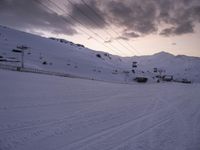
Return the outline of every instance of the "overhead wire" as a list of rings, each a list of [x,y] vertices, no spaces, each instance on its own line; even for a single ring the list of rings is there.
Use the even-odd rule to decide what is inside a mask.
[[[67,0],[68,2],[69,3],[74,7],[80,12],[81,12],[82,15],[86,17],[86,18],[97,26],[99,26],[99,23],[94,19],[88,15],[86,14],[88,13],[86,13],[74,3],[70,0]],[[108,35],[109,35],[110,38],[113,39],[115,38],[106,30],[101,30],[103,31]],[[120,49],[116,48],[113,44],[110,43],[110,45],[112,45],[115,49],[119,49],[117,50],[120,51],[120,52],[126,54],[124,55],[128,55],[126,53],[121,51]],[[130,50],[120,42],[117,43],[127,50]]]
[[[96,13],[96,9],[95,11],[87,2],[84,1],[86,0],[81,0],[82,3],[89,9],[101,20],[102,20],[103,23],[108,24],[107,21],[104,20],[101,15],[97,12]],[[131,52],[133,52],[132,49],[136,52],[140,54],[140,52],[134,47],[126,41],[124,42],[131,48]],[[111,27],[113,26],[110,26],[111,30],[120,37],[120,34]],[[121,41],[120,43],[122,44]]]
[[[112,52],[115,53],[116,53],[116,51],[117,50],[114,50],[106,45],[104,42],[102,42],[96,38],[94,37],[89,33],[81,28],[77,28],[79,27],[75,28],[77,29],[88,36],[102,45]],[[38,3],[43,7],[52,13],[56,13],[54,14],[58,15],[58,13],[44,4],[44,3],[38,0],[33,0]],[[60,20],[62,20],[66,23],[70,24],[70,25],[74,26],[74,24],[69,21],[65,18],[64,17]],[[119,54],[121,53],[119,53],[117,52]]]
[[[87,25],[84,24],[79,20],[70,14],[68,13],[67,15],[71,18],[76,22],[87,29],[89,31],[95,35],[102,40],[105,41],[105,39],[100,35],[89,28],[88,29]],[[117,52],[119,54],[124,55],[124,53],[116,48],[116,47],[111,44],[109,44],[111,48],[112,46],[112,52],[114,48],[115,54]],[[65,10],[50,0],[46,0],[49,2],[58,8],[58,9],[63,11],[63,13],[66,12]],[[102,44],[105,45],[105,44],[106,43]],[[94,39],[94,36],[93,37]]]

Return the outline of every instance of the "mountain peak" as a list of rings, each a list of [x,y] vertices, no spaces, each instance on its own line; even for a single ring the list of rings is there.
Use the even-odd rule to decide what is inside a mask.
[[[169,57],[174,56],[173,54],[165,52],[166,51],[163,51],[159,52],[155,54],[153,55],[155,56],[164,57],[168,57],[171,56]]]

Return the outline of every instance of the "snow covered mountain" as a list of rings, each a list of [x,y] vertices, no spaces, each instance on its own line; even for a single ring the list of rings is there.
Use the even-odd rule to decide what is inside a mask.
[[[145,72],[154,72],[154,68],[157,68],[158,70],[162,70],[162,74],[171,75],[173,75],[175,79],[188,79],[194,82],[200,82],[200,58],[196,57],[192,57],[181,55],[174,56],[174,55],[165,52],[161,52],[150,56],[134,57],[130,60],[133,61],[137,61],[138,63],[138,67]]]
[[[156,54],[152,56],[138,56],[127,58],[116,56],[103,52],[94,51],[84,47],[83,45],[73,43],[62,39],[50,38],[46,38],[11,29],[6,27],[0,26],[0,58],[1,64],[7,64],[17,66],[21,66],[21,53],[18,52],[19,48],[24,48],[24,63],[25,67],[65,73],[81,77],[85,77],[90,79],[114,82],[132,82],[136,76],[143,76],[147,77],[152,81],[156,81],[155,76],[157,75],[153,69],[156,68],[164,70],[164,74],[168,75],[172,75],[176,78],[181,79],[185,78],[194,82],[200,82],[200,58],[189,57],[185,56],[174,56],[170,54],[163,52]],[[132,63],[137,62],[137,68],[132,68]]]
[[[199,99],[200,95],[200,84],[191,84],[187,85],[176,83],[148,84],[143,85],[137,84],[118,84],[109,82],[134,83],[132,79],[138,76],[143,77],[148,77],[150,83],[159,79],[154,77],[160,75],[172,75],[176,78],[180,79],[188,77],[188,79],[199,82],[200,59],[198,58],[183,56],[176,56],[163,52],[150,56],[145,56],[126,58],[111,55],[107,53],[93,51],[84,47],[83,45],[77,44],[61,39],[53,38],[49,39],[2,27],[0,27],[0,137],[0,150],[112,150],[200,150],[200,103]],[[39,74],[20,72],[1,69],[6,66],[20,66],[24,53],[24,69],[33,68],[51,72],[58,72],[74,75],[80,78],[63,78],[56,76],[50,76]],[[108,82],[103,82],[80,79],[81,77],[86,77],[90,79],[108,81]]]
[[[12,62],[7,61],[4,63],[9,64],[16,65],[20,66],[21,54],[13,52],[18,47],[28,47],[25,51],[24,62],[25,67],[37,68],[46,70],[51,71],[61,72],[83,77],[88,77],[92,79],[115,81],[123,81],[124,77],[122,69],[124,69],[124,64],[121,59],[117,56],[111,56],[110,54],[101,52],[93,51],[82,46],[78,44],[74,44],[74,43],[63,40],[52,38],[50,39],[37,36],[3,27],[0,27],[0,56],[4,59],[8,59],[12,58],[16,60],[16,61]],[[121,73],[117,77],[112,71],[121,69]],[[18,63],[15,62],[19,61]]]

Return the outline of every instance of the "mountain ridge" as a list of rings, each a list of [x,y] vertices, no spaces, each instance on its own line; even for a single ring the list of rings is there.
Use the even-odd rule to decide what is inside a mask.
[[[78,76],[80,76],[98,80],[112,81],[115,82],[132,82],[136,76],[146,76],[151,79],[157,74],[154,74],[153,69],[156,68],[166,70],[166,74],[170,74],[177,78],[186,78],[191,80],[195,82],[200,82],[200,57],[193,57],[182,55],[175,55],[162,51],[153,55],[140,56],[126,57],[122,57],[110,54],[106,52],[95,51],[87,48],[80,44],[76,44],[72,42],[62,39],[56,39],[58,38],[51,39],[42,37],[0,26],[0,55],[2,60],[10,60],[10,58],[14,58],[13,62],[3,62],[3,63],[20,66],[21,55],[13,52],[17,47],[24,46],[28,47],[25,53],[24,61],[25,67],[31,67],[45,70],[50,71],[62,72]],[[137,68],[132,68],[132,63],[137,61]],[[17,60],[20,63],[16,63]],[[133,69],[135,73],[132,73]]]

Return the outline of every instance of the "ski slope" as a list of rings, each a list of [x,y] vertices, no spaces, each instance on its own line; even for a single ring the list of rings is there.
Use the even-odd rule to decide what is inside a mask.
[[[21,66],[21,53],[14,53],[12,49],[18,49],[17,46],[25,46],[29,48],[24,51],[24,66],[29,68],[33,68],[40,69],[48,71],[59,72],[69,74],[76,76],[84,77],[99,80],[123,82],[126,76],[122,71],[127,70],[126,64],[124,64],[119,56],[114,56],[104,52],[99,52],[82,47],[78,46],[75,44],[68,41],[61,42],[47,38],[42,37],[15,30],[5,27],[0,26],[0,56],[4,59],[8,60],[12,59],[20,62],[0,62],[0,63],[12,65],[17,66]],[[112,73],[117,69],[117,74]],[[42,64],[45,62],[47,64]]]
[[[194,82],[200,82],[200,58],[196,57],[190,57],[182,55],[179,55],[175,56],[171,54],[165,52],[161,52],[150,56],[131,57],[131,61],[137,61],[139,65],[138,66],[139,68],[145,72],[149,71],[152,72],[153,68],[157,68],[160,69],[165,70],[165,74],[169,75],[173,75],[175,79],[185,78],[190,80]]]
[[[113,84],[87,80],[64,78],[51,76],[0,70],[0,104],[0,150],[151,150],[200,150],[200,103],[199,99],[200,95],[200,84],[195,84],[187,85],[174,83],[148,84],[143,85],[139,84],[130,85],[124,84]]]
[[[51,38],[51,39],[38,36],[15,30],[5,27],[0,26],[0,60],[0,64],[3,64],[17,66],[21,66],[21,53],[15,53],[12,51],[19,48],[16,47],[26,46],[27,48],[24,52],[24,66],[27,68],[31,68],[43,70],[47,71],[58,72],[68,74],[85,78],[89,78],[93,80],[98,80],[110,82],[125,83],[132,83],[134,78],[138,76],[143,76],[148,77],[150,82],[155,82],[158,80],[154,78],[156,75],[153,70],[155,68],[165,70],[165,75],[173,75],[175,79],[179,80],[186,79],[191,81],[200,83],[200,58],[191,57],[185,56],[175,56],[171,54],[163,52],[150,56],[145,56],[123,57],[112,55],[108,53],[95,51],[84,47],[74,43],[61,39]],[[134,75],[132,72],[132,62],[137,61],[137,68],[134,68],[136,73]],[[9,60],[5,62],[1,61],[3,59]],[[129,71],[129,74],[125,73]]]

